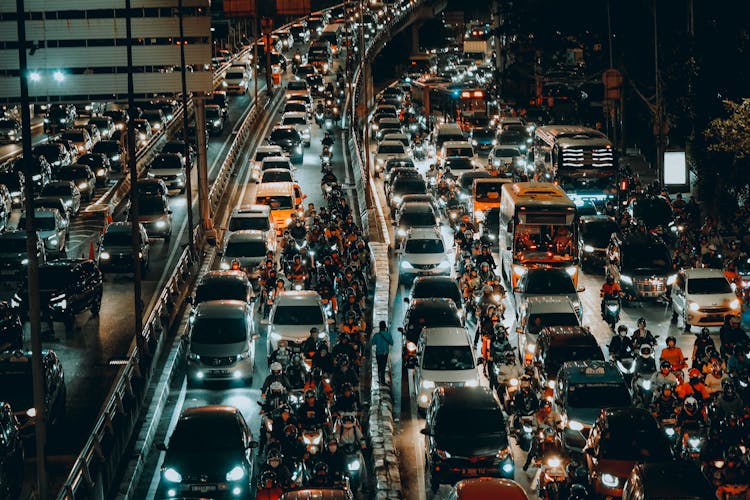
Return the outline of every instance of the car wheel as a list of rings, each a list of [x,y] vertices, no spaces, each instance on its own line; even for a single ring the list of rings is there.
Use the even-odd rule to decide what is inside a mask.
[[[684,332],[689,333],[691,330],[691,325],[690,325],[686,316],[687,315],[683,315],[684,328]]]
[[[91,304],[90,309],[91,315],[95,317],[99,314],[101,306],[101,298],[98,298]]]

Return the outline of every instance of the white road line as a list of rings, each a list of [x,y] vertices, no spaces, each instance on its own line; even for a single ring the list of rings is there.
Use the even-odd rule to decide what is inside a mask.
[[[170,436],[176,424],[182,409],[186,395],[187,385],[187,378],[184,378],[178,397],[178,399],[175,405],[175,409],[172,416],[167,430],[165,436]],[[164,460],[165,452],[159,450],[159,455],[156,466],[153,473],[146,498],[155,498],[160,480],[161,466]]]

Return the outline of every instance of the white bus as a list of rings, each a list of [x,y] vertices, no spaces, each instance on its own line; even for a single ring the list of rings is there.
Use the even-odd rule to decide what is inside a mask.
[[[498,242],[500,246],[501,266],[506,282],[515,287],[518,281],[530,268],[541,267],[555,267],[564,268],[576,284],[578,277],[578,254],[575,219],[576,205],[566,194],[561,187],[553,183],[522,182],[503,184],[501,198]]]

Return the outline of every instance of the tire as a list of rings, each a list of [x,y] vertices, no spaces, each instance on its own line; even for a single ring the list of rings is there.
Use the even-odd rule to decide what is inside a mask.
[[[90,309],[92,316],[98,316],[99,313],[101,308],[101,297],[97,299],[91,304]]]
[[[684,325],[683,329],[685,333],[689,333],[691,330],[691,326],[685,316],[683,316],[683,319]]]

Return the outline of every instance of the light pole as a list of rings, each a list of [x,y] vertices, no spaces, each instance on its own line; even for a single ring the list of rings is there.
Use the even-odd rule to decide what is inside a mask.
[[[656,159],[657,173],[659,181],[663,182],[663,171],[664,139],[663,100],[660,73],[658,43],[658,28],[657,5],[657,0],[653,0],[652,6],[653,10],[654,53],[655,81],[655,104],[654,125],[656,141]]]
[[[44,383],[42,366],[39,281],[38,272],[37,235],[35,225],[32,182],[25,182],[25,202],[27,245],[28,295],[30,331],[32,356],[32,387],[34,407],[36,412],[35,421],[35,442],[37,477],[37,495],[40,500],[48,499],[46,465],[46,407],[44,401]],[[21,108],[24,173],[26,179],[32,179],[32,155],[31,122],[28,89],[28,72],[26,50],[25,15],[24,0],[16,0]]]
[[[188,237],[188,244],[190,249],[191,255],[195,255],[195,250],[193,234],[194,221],[193,221],[192,198],[192,164],[190,152],[190,147],[188,135],[189,120],[188,113],[188,92],[186,80],[185,46],[186,42],[184,37],[183,14],[183,0],[179,0],[178,4],[179,16],[180,51],[182,96],[184,157],[186,162],[186,190]]]

